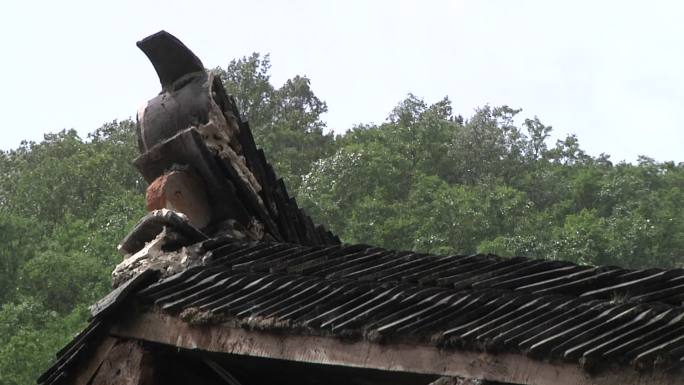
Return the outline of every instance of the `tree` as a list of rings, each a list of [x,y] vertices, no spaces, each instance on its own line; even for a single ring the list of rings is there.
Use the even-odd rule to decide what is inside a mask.
[[[275,90],[270,81],[270,58],[268,54],[262,58],[260,54],[254,53],[248,57],[232,60],[225,69],[217,68],[213,70],[217,73],[228,93],[235,97],[238,108],[244,119],[248,120],[255,136],[259,137],[263,129],[271,123],[274,112],[274,98]]]
[[[283,177],[293,191],[297,190],[301,182],[301,178],[309,171],[313,162],[332,153],[334,144],[333,134],[325,132],[326,125],[321,119],[328,106],[316,96],[311,88],[311,82],[307,77],[296,76],[286,81],[284,85],[276,89],[270,82],[270,60],[268,54],[262,58],[259,54],[255,53],[250,56],[231,61],[225,70],[216,69],[226,88],[235,98],[244,116],[250,123],[257,145],[263,148],[277,173]]]
[[[131,121],[106,123],[83,140],[72,130],[47,135],[41,143],[25,142],[17,149],[0,154],[0,250],[0,384],[25,384],[35,381],[35,376],[47,367],[53,356],[84,324],[88,315],[87,306],[110,290],[110,271],[122,258],[116,251],[116,245],[144,212],[144,183],[130,163],[137,155],[134,126]]]
[[[25,263],[33,258],[38,250],[38,246],[41,242],[42,235],[40,230],[33,221],[7,212],[6,210],[0,209],[0,248],[0,304],[9,301],[17,295],[18,289],[18,285],[17,278],[20,267]]]

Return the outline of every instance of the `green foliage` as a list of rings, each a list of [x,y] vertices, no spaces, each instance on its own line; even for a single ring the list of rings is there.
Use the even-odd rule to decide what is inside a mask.
[[[0,270],[0,384],[28,384],[34,382],[37,375],[49,365],[55,353],[84,326],[90,304],[108,292],[110,285],[109,274],[121,258],[116,251],[116,245],[144,212],[144,184],[130,164],[137,154],[133,122],[109,122],[83,140],[73,130],[47,135],[41,143],[24,143],[16,150],[0,153]]]
[[[6,161],[2,170],[3,180],[3,208],[17,215],[28,218],[35,218],[44,223],[46,231],[67,216],[84,217],[96,210],[103,197],[129,190],[142,192],[143,186],[140,178],[129,163],[137,155],[135,147],[130,147],[135,139],[132,121],[108,123],[90,136],[91,142],[82,141],[74,130],[62,131],[56,134],[47,134],[44,141],[40,143],[25,143],[18,149],[5,153]]]
[[[36,253],[38,244],[42,234],[33,221],[6,212],[0,209],[0,303],[4,303],[17,295],[18,291],[17,275],[19,270],[22,265],[33,258]]]
[[[109,271],[93,257],[73,250],[63,251],[50,250],[40,253],[23,265],[20,272],[21,288],[22,292],[33,296],[47,307],[60,313],[66,313],[79,303],[91,303],[106,292],[108,286],[102,277],[106,277]]]
[[[19,299],[15,302],[3,304],[0,310],[0,369],[0,383],[8,385],[23,385],[35,383],[38,374],[50,365],[54,358],[54,353],[60,349],[77,333],[84,327],[88,311],[86,305],[80,305],[74,308],[70,313],[63,316],[54,311],[47,309],[39,302],[29,297]]]
[[[591,158],[580,146],[577,138],[571,135],[551,147],[546,143],[553,130],[537,118],[524,120],[522,127],[515,126],[515,118],[521,111],[505,107],[481,107],[468,119],[453,115],[448,98],[430,106],[412,94],[394,108],[385,124],[353,128],[337,138],[335,154],[314,163],[310,173],[304,176],[297,196],[317,220],[328,225],[345,240],[419,251],[468,254],[478,252],[560,259],[592,264],[615,264],[629,267],[660,266],[681,266],[682,240],[684,164],[660,163],[643,156],[636,165],[624,163],[613,165],[605,154]]]
[[[551,128],[537,118],[520,120],[520,111],[506,106],[478,108],[468,119],[454,114],[448,97],[430,104],[411,93],[396,106],[383,124],[354,127],[336,137],[327,131],[322,117],[328,106],[315,95],[308,77],[294,76],[277,89],[270,82],[270,57],[255,54],[230,62],[226,69],[215,69],[251,126],[256,140],[298,200],[318,222],[326,225],[346,241],[433,253],[493,253],[505,256],[523,255],[593,264],[611,264],[637,268],[646,266],[683,267],[681,257],[684,250],[684,165],[641,157],[636,164],[612,164],[607,155],[589,156],[582,148],[573,134],[550,145]],[[110,273],[121,258],[114,248],[144,213],[144,182],[129,163],[138,155],[133,121],[114,122],[103,125],[84,140],[73,130],[46,135],[41,143],[24,143],[15,150],[0,153],[0,384],[29,384],[50,362],[54,353],[85,325],[88,305],[109,291]]]

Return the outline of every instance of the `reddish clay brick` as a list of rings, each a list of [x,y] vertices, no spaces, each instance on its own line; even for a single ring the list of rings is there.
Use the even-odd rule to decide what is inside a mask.
[[[193,225],[201,229],[207,226],[211,219],[211,213],[208,202],[206,193],[201,179],[186,171],[172,171],[159,177],[151,183],[147,189],[146,196],[146,209],[150,211],[158,209],[165,208],[185,214]]]

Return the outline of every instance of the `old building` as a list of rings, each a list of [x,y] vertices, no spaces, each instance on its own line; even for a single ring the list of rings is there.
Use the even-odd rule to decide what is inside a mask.
[[[114,291],[93,306],[91,324],[58,353],[54,364],[37,381],[41,384],[415,384],[526,384],[535,385],[684,384],[684,271],[658,269],[630,270],[612,266],[581,266],[566,262],[486,255],[440,256],[345,244],[302,212],[278,179],[220,82],[204,70],[201,62],[174,37],[162,31],[138,43],[151,60],[162,82],[162,92],[139,112],[141,156],[134,163],[150,185],[146,194],[149,213],[118,246],[125,259],[113,272]]]

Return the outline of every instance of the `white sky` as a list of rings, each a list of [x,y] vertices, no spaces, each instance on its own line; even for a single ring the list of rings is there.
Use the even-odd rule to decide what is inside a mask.
[[[75,127],[83,136],[107,121],[132,117],[142,102],[155,96],[160,88],[152,66],[134,42],[163,28],[177,36],[199,56],[207,67],[224,66],[232,59],[256,52],[271,53],[273,83],[277,86],[296,73],[310,77],[315,93],[329,104],[328,127],[340,133],[358,123],[380,123],[409,91],[432,103],[448,94],[457,113],[470,116],[475,108],[486,104],[523,108],[523,117],[539,116],[542,121],[553,126],[557,138],[574,132],[589,154],[610,153],[614,161],[633,161],[640,153],[662,160],[684,161],[684,126],[681,119],[684,105],[684,2],[630,1],[324,1],[124,1],[7,1],[0,12],[1,71],[2,75],[0,149],[16,148],[22,139],[40,140],[44,133]]]

